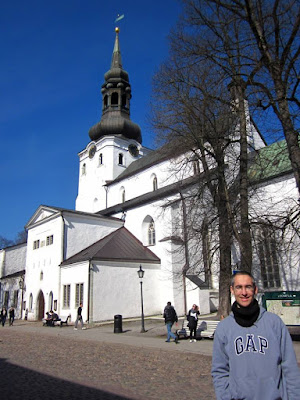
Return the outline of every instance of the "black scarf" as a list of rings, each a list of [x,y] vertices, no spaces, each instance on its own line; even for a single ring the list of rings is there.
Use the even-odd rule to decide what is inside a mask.
[[[252,326],[259,316],[260,310],[258,303],[256,299],[254,299],[252,303],[248,306],[244,307],[241,306],[235,301],[232,306],[232,310],[235,319],[238,324],[243,327],[248,327]]]

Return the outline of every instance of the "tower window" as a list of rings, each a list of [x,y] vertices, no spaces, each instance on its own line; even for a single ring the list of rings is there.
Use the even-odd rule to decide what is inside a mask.
[[[117,106],[118,104],[118,97],[119,97],[117,92],[113,92],[115,93],[112,93],[111,98],[111,105],[113,106]]]
[[[108,104],[108,97],[109,96],[105,95],[103,101],[104,108],[107,108]]]
[[[86,164],[83,164],[82,167],[82,175],[85,175],[86,173]]]
[[[99,158],[99,165],[103,165],[103,155],[104,154],[100,153]]]
[[[122,97],[122,106],[123,108],[127,108],[127,101],[126,94],[123,94]]]
[[[118,159],[118,163],[119,165],[123,165],[123,154],[120,153]]]
[[[156,191],[158,188],[157,178],[156,175],[153,179],[153,191]]]
[[[122,203],[126,202],[125,201],[125,189],[123,189],[122,194]]]

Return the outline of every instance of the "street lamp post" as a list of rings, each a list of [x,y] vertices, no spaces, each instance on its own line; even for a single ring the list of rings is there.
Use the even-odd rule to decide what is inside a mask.
[[[144,318],[143,301],[143,291],[142,286],[143,282],[142,281],[145,271],[143,270],[141,264],[140,267],[138,271],[137,272],[140,279],[141,295],[141,333],[142,333],[146,332],[144,324]]]
[[[23,312],[23,298],[24,292],[23,294],[24,288],[24,277],[23,275],[20,279],[19,283],[19,287],[21,290],[21,304],[20,317],[22,320]]]

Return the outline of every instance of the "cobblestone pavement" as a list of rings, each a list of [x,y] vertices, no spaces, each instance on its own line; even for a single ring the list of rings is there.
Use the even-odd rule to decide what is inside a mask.
[[[79,399],[122,400],[149,400],[153,399],[166,400],[178,400],[187,397],[192,400],[211,400],[215,399],[210,372],[213,341],[206,338],[193,344],[186,340],[180,340],[179,344],[165,343],[166,330],[162,319],[145,321],[146,332],[142,334],[140,321],[123,321],[123,333],[114,334],[112,323],[82,330],[74,331],[73,326],[63,327],[43,327],[41,322],[15,321],[14,326],[0,327],[0,392],[4,400],[39,400],[62,399],[75,400]],[[297,331],[298,340],[293,342],[298,361],[300,363],[300,349],[299,332]],[[174,329],[179,328],[180,323]]]
[[[196,347],[199,343],[189,343],[191,349],[187,352],[175,350],[180,346],[187,344],[164,343],[165,329],[148,329],[147,338],[164,347],[144,346],[138,333],[134,336],[135,327],[129,325],[124,330],[125,334],[113,334],[111,325],[92,329],[74,331],[72,327],[55,328],[41,327],[41,323],[31,323],[17,320],[13,327],[6,326],[0,329],[0,366],[1,398],[6,399],[38,400],[59,399],[91,399],[120,400],[181,399],[186,396],[190,399],[215,399],[210,373],[211,357],[192,352],[192,346]],[[128,344],[108,342],[105,335],[109,335],[112,340],[134,340]]]

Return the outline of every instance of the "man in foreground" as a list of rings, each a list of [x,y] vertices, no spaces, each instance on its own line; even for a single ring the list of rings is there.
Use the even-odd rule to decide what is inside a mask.
[[[280,317],[263,309],[254,297],[258,292],[252,275],[247,272],[240,271],[233,276],[230,289],[236,300],[232,306],[232,313],[218,324],[214,337],[214,342],[212,366],[212,374],[217,400],[300,400],[300,374],[290,334]]]

